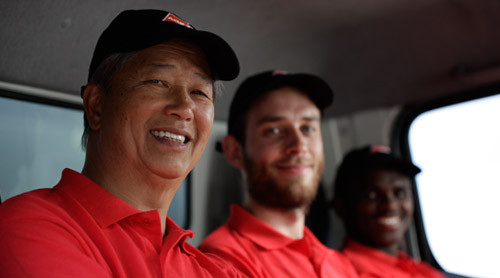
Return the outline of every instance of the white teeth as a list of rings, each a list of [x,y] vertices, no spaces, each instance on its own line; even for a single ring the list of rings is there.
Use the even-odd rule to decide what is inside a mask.
[[[381,224],[391,226],[398,225],[400,222],[400,218],[396,216],[392,216],[394,217],[387,217],[379,218],[378,221]]]
[[[166,139],[178,142],[184,143],[186,138],[185,137],[185,136],[175,134],[165,131],[160,131],[154,130],[150,132],[152,133],[151,134],[159,138]]]

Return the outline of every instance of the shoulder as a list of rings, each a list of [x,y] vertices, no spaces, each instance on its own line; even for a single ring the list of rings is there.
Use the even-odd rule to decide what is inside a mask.
[[[198,247],[203,252],[207,251],[214,250],[225,247],[231,247],[235,246],[234,242],[236,241],[235,239],[236,235],[234,230],[231,230],[228,224],[224,224],[215,230],[206,237]]]
[[[38,189],[10,198],[0,205],[0,237],[14,241],[19,240],[30,242],[29,238],[37,238],[41,240],[47,236],[46,240],[56,240],[53,235],[56,233],[62,235],[71,233],[77,227],[75,218],[71,211],[75,212],[75,204],[70,200],[53,189]]]
[[[208,256],[216,258],[230,264],[249,277],[264,277],[261,271],[263,270],[258,267],[258,253],[254,244],[243,236],[236,230],[232,228],[227,224],[224,224],[209,235],[205,239],[198,248]]]
[[[327,260],[330,266],[333,267],[335,272],[337,272],[344,277],[356,277],[358,276],[357,271],[353,264],[351,262],[345,255],[340,252],[336,250],[330,249]]]
[[[57,198],[54,199],[52,195],[52,189],[45,188],[47,189],[39,189],[24,193],[10,198],[0,205],[0,222],[10,221],[16,219],[24,218],[28,218],[33,216],[46,213],[45,211],[49,210],[55,206],[57,207]]]
[[[86,232],[84,228],[80,226],[68,211],[68,207],[60,196],[54,195],[51,189],[42,189],[23,194],[5,201],[0,207],[0,244],[3,250],[0,254],[0,273],[4,274],[8,273],[17,275],[37,272],[40,276],[43,271],[40,267],[48,271],[52,271],[48,266],[55,262],[61,262],[77,255],[80,262],[89,258],[84,255],[82,244]],[[79,265],[70,263],[74,267]]]

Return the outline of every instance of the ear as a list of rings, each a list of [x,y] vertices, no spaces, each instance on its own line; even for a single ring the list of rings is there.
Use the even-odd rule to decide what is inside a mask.
[[[84,107],[86,115],[90,128],[95,131],[100,129],[101,125],[102,110],[104,95],[104,91],[101,86],[96,84],[90,83],[86,85],[86,86],[83,92],[83,99]]]
[[[223,152],[226,159],[232,166],[238,169],[243,169],[244,164],[243,161],[243,150],[242,146],[234,136],[228,135],[223,138],[222,143]]]

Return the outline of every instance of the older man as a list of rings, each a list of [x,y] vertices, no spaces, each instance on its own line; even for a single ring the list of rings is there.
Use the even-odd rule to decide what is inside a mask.
[[[122,11],[101,35],[96,46],[89,70],[89,81],[82,91],[85,115],[84,145],[87,151],[84,168],[81,173],[68,169],[63,170],[61,181],[52,189],[43,189],[23,194],[6,201],[0,208],[0,276],[5,277],[215,277],[240,276],[218,259],[206,256],[184,241],[192,232],[183,230],[167,217],[169,206],[180,185],[202,155],[211,131],[214,116],[215,80],[233,80],[239,72],[238,61],[231,47],[221,38],[209,32],[199,31],[173,13],[157,10]]]
[[[227,136],[223,139],[222,146],[226,158],[235,168],[240,169],[245,181],[248,194],[244,206],[232,205],[229,221],[206,238],[199,247],[204,252],[217,254],[230,262],[250,277],[357,277],[354,268],[341,254],[324,246],[305,225],[305,216],[316,195],[324,167],[324,158],[320,124],[323,109],[331,104],[333,97],[332,89],[321,79],[311,74],[291,74],[281,71],[268,71],[250,77],[241,84],[231,104]]]

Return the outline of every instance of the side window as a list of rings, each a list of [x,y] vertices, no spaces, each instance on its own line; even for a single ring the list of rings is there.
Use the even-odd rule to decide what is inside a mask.
[[[500,224],[498,220],[500,188],[500,95],[490,95],[496,92],[488,92],[488,96],[458,102],[448,105],[441,104],[425,111],[420,111],[408,125],[408,135],[407,139],[408,149],[414,163],[423,169],[416,179],[416,186],[420,209],[417,213],[421,221],[420,229],[423,234],[418,240],[426,239],[425,247],[433,260],[447,272],[470,277],[500,277],[500,270],[497,266],[498,253],[500,249]]]
[[[81,109],[71,108],[22,100],[0,97],[0,129],[2,134],[1,138],[0,151],[1,162],[0,173],[2,180],[0,184],[0,193],[3,200],[27,191],[43,187],[52,187],[59,181],[63,168],[70,168],[77,171],[82,170],[85,155],[80,145],[83,128],[83,113]]]
[[[85,158],[81,145],[81,138],[83,131],[83,108],[79,97],[39,89],[0,82],[0,175],[2,179],[0,183],[0,197],[2,201],[14,196],[34,189],[52,187],[58,183],[63,168],[70,168],[78,172],[82,170]],[[180,226],[184,228],[189,228],[189,192],[190,182],[189,175],[178,191],[168,212],[170,217]]]

